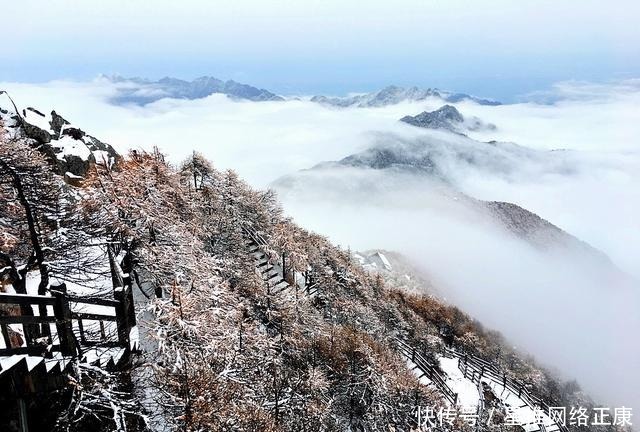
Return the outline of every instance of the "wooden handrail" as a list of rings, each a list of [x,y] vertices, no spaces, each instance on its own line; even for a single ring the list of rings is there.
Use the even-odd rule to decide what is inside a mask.
[[[113,322],[117,321],[117,316],[113,315],[99,314],[92,313],[76,312],[72,312],[71,316],[73,319],[84,320],[107,321],[113,321]]]
[[[116,300],[100,298],[86,298],[75,296],[68,296],[69,301],[73,303],[84,304],[104,306],[113,307],[117,307],[118,301]]]
[[[35,295],[21,294],[12,294],[0,293],[0,304],[4,304],[23,305],[27,306],[30,305],[55,305],[55,298],[50,296]]]
[[[493,364],[472,354],[462,352],[448,348],[444,348],[450,353],[457,357],[462,361],[466,359],[467,365],[483,376],[487,376],[497,383],[504,383],[506,388],[510,391],[515,394],[527,404],[531,409],[540,408],[548,413],[549,407],[544,401],[530,393],[526,388],[526,384],[505,376],[504,372],[502,372]],[[554,421],[561,432],[570,432],[567,426]]]
[[[131,285],[115,289],[114,295],[117,299],[87,298],[67,295],[64,286],[51,290],[52,296],[13,294],[0,294],[0,304],[31,306],[53,306],[53,315],[20,315],[0,316],[0,328],[5,344],[5,348],[0,349],[0,355],[15,355],[19,354],[42,355],[51,351],[59,351],[65,356],[73,357],[79,354],[75,345],[116,345],[131,349],[129,335],[131,328],[136,324]],[[26,339],[27,346],[12,347],[9,324],[23,325],[26,331],[28,326],[56,324],[57,338],[55,345],[51,337],[45,346],[35,344],[32,339]],[[83,320],[96,321],[100,323],[100,340],[86,340]],[[104,322],[117,322],[118,334],[118,341],[109,341],[104,334]],[[82,311],[83,305],[94,305],[111,308],[114,314],[86,312]],[[74,323],[78,324],[74,334]],[[75,341],[77,335],[80,341]]]
[[[0,316],[0,325],[15,324],[35,324],[54,323],[58,321],[55,316],[39,316],[15,315],[13,316]]]

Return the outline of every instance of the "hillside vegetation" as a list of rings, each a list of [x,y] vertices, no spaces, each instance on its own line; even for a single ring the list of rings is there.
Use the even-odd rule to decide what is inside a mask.
[[[65,183],[48,158],[40,154],[31,140],[3,135],[0,150],[3,205],[0,221],[3,230],[2,253],[6,268],[35,272],[45,293],[52,279],[72,282],[78,271],[90,272],[91,264],[81,260],[84,246],[97,241],[120,241],[130,253],[127,265],[137,286],[150,298],[137,302],[144,350],[127,372],[126,395],[109,403],[122,403],[131,427],[199,431],[409,431],[415,426],[416,406],[443,406],[444,401],[436,389],[420,384],[394,342],[400,338],[432,359],[447,343],[496,363],[510,375],[531,384],[531,391],[553,405],[587,404],[575,383],[562,384],[550,374],[511,350],[497,332],[487,330],[460,310],[424,293],[408,292],[378,274],[364,271],[348,251],[335,247],[323,237],[300,228],[284,215],[273,192],[253,190],[232,171],[220,171],[196,153],[179,167],[167,163],[161,153],[136,151],[120,158],[115,165],[93,163],[83,179]],[[312,296],[298,289],[275,293],[265,284],[247,248],[247,232],[258,233],[266,242],[265,251],[275,262],[284,256],[285,279],[292,282],[305,273],[318,289]],[[60,430],[113,430],[113,421],[107,414],[98,421],[70,406],[69,411],[61,410]],[[86,394],[99,393],[108,377],[76,377],[78,388]],[[18,176],[26,187],[27,207],[20,203],[13,176]],[[35,217],[37,230],[31,233],[24,222],[29,212]],[[34,238],[44,256],[32,258]],[[466,426],[456,423],[446,428],[460,430]]]

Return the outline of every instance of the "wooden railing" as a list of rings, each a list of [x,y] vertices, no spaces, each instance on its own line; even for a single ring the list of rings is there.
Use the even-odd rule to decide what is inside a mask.
[[[0,316],[0,325],[5,347],[0,350],[0,356],[7,356],[16,354],[41,355],[58,351],[65,356],[76,356],[76,348],[71,325],[71,313],[68,300],[63,294],[54,291],[53,296],[37,296],[18,294],[10,294],[0,293],[0,304],[9,309],[14,306],[14,315]],[[11,325],[17,325],[22,327],[22,332],[17,333],[23,341],[23,346],[17,346],[11,339],[10,331]],[[44,312],[44,315],[33,315],[33,306],[38,306],[39,313]],[[56,327],[55,339],[50,328],[52,324]],[[22,314],[25,310],[32,314]],[[53,313],[49,315],[50,307]]]
[[[460,360],[458,357],[457,365],[459,370],[463,373],[463,377],[472,381],[476,386],[478,392],[479,400],[478,398],[477,415],[476,430],[480,430],[481,421],[484,412],[485,406],[484,390],[482,384],[481,375],[480,373],[476,374],[473,370],[471,376],[468,376],[468,372],[467,369]]]
[[[509,377],[494,364],[486,360],[471,354],[462,352],[445,347],[445,353],[459,358],[459,368],[466,374],[467,367],[473,370],[472,374],[470,379],[474,380],[477,373],[477,379],[481,381],[482,377],[487,377],[497,383],[502,385],[525,402],[531,409],[541,408],[544,413],[550,413],[549,405],[539,398],[533,395],[529,392],[525,383]],[[569,432],[568,427],[560,422],[556,422],[551,419],[557,425],[561,432]]]
[[[0,293],[0,304],[10,308],[16,306],[13,311],[14,315],[0,316],[0,327],[5,347],[0,350],[0,356],[23,354],[42,356],[50,355],[54,352],[60,352],[63,356],[74,357],[79,355],[82,347],[102,346],[109,347],[120,347],[130,350],[137,348],[131,346],[130,331],[136,325],[131,285],[114,290],[114,299],[88,298],[67,295],[65,285],[51,288],[51,296],[12,294]],[[18,346],[11,337],[10,329],[22,339],[22,346]],[[34,315],[32,310],[45,311],[44,315]],[[93,305],[101,308],[101,313],[93,312]],[[55,325],[55,332],[51,331],[51,325]],[[20,330],[16,332],[12,325]]]
[[[114,299],[91,298],[69,297],[72,307],[71,315],[76,335],[80,346],[117,346],[132,350],[138,349],[131,344],[130,335],[131,330],[136,324],[131,285],[115,290]],[[98,313],[90,306],[99,306],[104,313]]]
[[[394,339],[401,352],[417,366],[434,384],[445,397],[448,400],[455,405],[457,402],[457,395],[446,383],[446,378],[441,371],[427,360],[424,356],[403,340],[399,339]]]
[[[268,243],[264,237],[252,228],[246,225],[243,225],[242,228],[246,235],[250,237],[254,242],[260,246],[266,246]]]
[[[304,284],[300,285],[294,276],[293,284],[299,289],[307,295],[313,295],[318,292],[319,286],[315,281],[313,277],[313,272],[309,270],[302,272],[304,279]],[[252,228],[245,224],[243,224],[242,229],[246,236],[264,251],[264,247],[269,245],[268,244],[267,240],[259,233]],[[279,265],[282,270],[281,278],[286,279],[285,257],[283,253],[276,261],[276,265]],[[270,259],[269,262],[273,262]]]

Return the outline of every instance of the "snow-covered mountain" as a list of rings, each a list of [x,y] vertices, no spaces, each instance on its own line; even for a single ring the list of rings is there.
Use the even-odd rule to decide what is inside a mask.
[[[339,107],[381,107],[407,101],[412,102],[422,101],[431,98],[439,98],[447,102],[454,103],[464,101],[471,101],[481,105],[500,105],[501,103],[493,100],[480,98],[462,93],[454,93],[432,88],[423,89],[416,87],[405,88],[397,86],[388,86],[376,92],[369,93],[345,97],[314,96],[311,101],[327,105]]]
[[[234,99],[257,101],[283,101],[283,98],[267,90],[258,88],[231,80],[224,81],[210,76],[205,76],[189,81],[168,77],[156,81],[140,78],[126,78],[118,76],[105,76],[104,79],[108,79],[117,85],[118,94],[112,98],[112,102],[118,104],[133,104],[144,105],[163,98],[192,99],[200,99],[215,94],[223,94]]]
[[[455,133],[462,134],[468,131],[489,130],[495,130],[496,126],[492,124],[487,124],[477,117],[470,117],[466,118],[460,113],[456,107],[447,104],[434,111],[429,112],[425,111],[414,116],[405,116],[399,120],[411,125],[424,128],[448,130]]]

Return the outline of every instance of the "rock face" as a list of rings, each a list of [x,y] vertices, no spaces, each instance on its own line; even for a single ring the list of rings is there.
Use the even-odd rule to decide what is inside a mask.
[[[355,253],[354,256],[362,266],[365,270],[372,271],[385,271],[390,272],[393,268],[390,262],[385,254],[380,251],[374,251],[370,253]]]
[[[372,107],[379,107],[391,105],[406,101],[422,101],[429,98],[439,98],[447,102],[455,103],[465,100],[471,101],[481,105],[500,105],[500,102],[479,98],[461,93],[453,93],[431,88],[423,89],[416,87],[405,88],[396,86],[388,86],[377,92],[347,97],[337,97],[315,96],[310,101],[338,107],[359,107],[363,108]]]
[[[456,133],[463,134],[463,131],[472,131],[484,129],[495,130],[496,126],[492,124],[486,124],[476,117],[465,119],[459,111],[453,105],[445,105],[437,110],[430,112],[425,111],[415,116],[406,116],[400,119],[400,121],[419,127],[425,128],[447,130]]]
[[[82,130],[73,126],[65,119],[53,110],[48,116],[33,108],[29,107],[18,113],[8,110],[0,110],[0,117],[4,126],[10,136],[26,138],[32,145],[49,158],[57,173],[65,177],[68,183],[79,184],[86,175],[90,167],[96,163],[111,167],[118,163],[120,157],[113,147],[86,133]]]
[[[204,76],[191,81],[187,81],[169,77],[154,81],[138,78],[125,78],[116,76],[107,78],[118,85],[118,95],[112,99],[113,104],[131,104],[144,105],[165,98],[189,99],[193,100],[207,97],[213,94],[224,94],[234,99],[257,101],[283,101],[283,98],[267,90],[236,82],[232,80],[225,81],[212,77]]]

